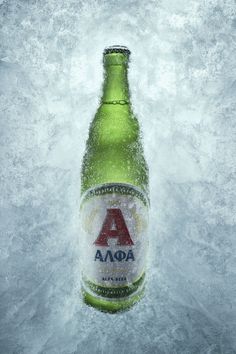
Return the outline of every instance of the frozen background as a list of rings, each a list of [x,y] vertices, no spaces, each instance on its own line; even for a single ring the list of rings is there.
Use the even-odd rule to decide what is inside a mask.
[[[0,163],[0,354],[124,354],[128,353],[187,354],[236,354],[236,122],[236,4],[234,0],[129,1],[29,0],[0,0]],[[142,126],[144,147],[150,171],[151,209],[150,239],[151,243],[149,281],[145,299],[128,312],[116,315],[100,313],[84,305],[79,295],[78,268],[78,215],[80,167],[90,122],[98,105],[103,76],[102,55],[104,47],[114,44],[127,45],[132,51],[129,75],[133,106]]]

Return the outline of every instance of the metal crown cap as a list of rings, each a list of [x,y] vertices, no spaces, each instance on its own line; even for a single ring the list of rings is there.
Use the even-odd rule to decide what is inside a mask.
[[[127,55],[128,57],[131,53],[130,51],[126,46],[116,45],[112,45],[114,46],[110,46],[106,48],[105,48],[103,53],[104,55],[112,53],[122,53]]]

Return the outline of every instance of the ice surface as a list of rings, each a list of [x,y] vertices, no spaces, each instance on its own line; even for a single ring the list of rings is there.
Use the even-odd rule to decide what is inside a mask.
[[[236,163],[235,159],[236,143],[235,119],[236,109],[236,5],[234,0],[189,1],[107,1],[51,0],[46,1],[0,0],[0,108],[1,116],[0,181],[0,354],[81,354],[108,353],[227,354],[236,353]],[[128,312],[113,316],[98,312],[83,305],[79,294],[77,241],[78,231],[79,173],[89,124],[97,107],[102,83],[102,51],[106,45],[120,44],[128,46],[132,53],[129,76],[133,105],[142,126],[144,147],[150,171],[151,206],[149,280],[145,299]]]

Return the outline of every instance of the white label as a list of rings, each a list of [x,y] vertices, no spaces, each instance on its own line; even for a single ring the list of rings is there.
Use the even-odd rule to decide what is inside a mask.
[[[143,274],[145,270],[148,241],[147,237],[148,215],[148,199],[142,191],[130,185],[124,184],[106,184],[90,190],[82,197],[80,214],[81,222],[80,247],[81,253],[81,266],[84,279],[100,286],[113,287],[129,285],[139,279]]]

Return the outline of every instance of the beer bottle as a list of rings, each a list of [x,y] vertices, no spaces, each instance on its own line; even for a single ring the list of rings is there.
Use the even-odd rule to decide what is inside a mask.
[[[144,157],[138,121],[133,112],[130,100],[127,71],[130,53],[128,48],[121,46],[112,46],[104,49],[103,58],[105,73],[101,102],[90,126],[85,155],[83,159],[81,175],[81,203],[80,208],[81,230],[80,236],[82,293],[85,303],[105,312],[115,312],[125,310],[137,302],[144,295],[144,280],[148,241],[147,234],[149,201],[148,192],[148,170]]]

